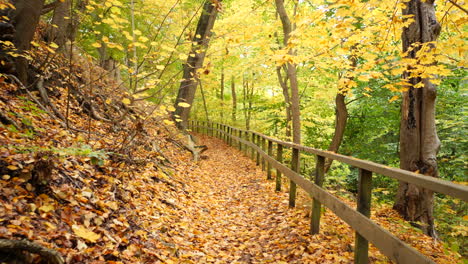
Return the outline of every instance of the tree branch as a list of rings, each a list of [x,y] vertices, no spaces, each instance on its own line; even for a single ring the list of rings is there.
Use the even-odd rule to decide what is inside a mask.
[[[41,15],[44,15],[52,11],[57,7],[60,2],[61,1],[57,0],[44,6],[41,12]]]
[[[468,10],[465,9],[454,1],[452,0],[448,0],[449,2],[461,10],[467,14],[468,14]]]

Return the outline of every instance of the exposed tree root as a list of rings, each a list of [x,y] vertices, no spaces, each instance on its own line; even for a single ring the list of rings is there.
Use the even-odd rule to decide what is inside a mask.
[[[8,263],[25,263],[30,258],[29,254],[38,254],[44,259],[46,263],[57,264],[61,264],[65,262],[62,257],[56,250],[50,249],[30,241],[26,240],[20,240],[0,239],[0,260],[3,264],[4,261]]]

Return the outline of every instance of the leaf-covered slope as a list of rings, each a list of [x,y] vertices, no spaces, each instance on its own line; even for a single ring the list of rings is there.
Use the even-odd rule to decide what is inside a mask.
[[[48,248],[56,249],[64,258],[67,263],[100,263],[105,261],[138,262],[154,263],[175,252],[175,241],[166,233],[172,223],[178,221],[180,210],[175,201],[186,199],[188,195],[178,169],[191,161],[191,155],[183,149],[183,139],[173,127],[162,122],[167,114],[165,110],[150,108],[145,105],[130,107],[125,104],[125,89],[106,76],[107,72],[95,66],[76,51],[72,65],[61,55],[56,56],[41,43],[34,51],[34,69],[38,75],[37,82],[31,87],[22,87],[13,81],[1,79],[0,87],[0,239],[26,239]],[[0,252],[0,262],[19,257],[9,252]]]

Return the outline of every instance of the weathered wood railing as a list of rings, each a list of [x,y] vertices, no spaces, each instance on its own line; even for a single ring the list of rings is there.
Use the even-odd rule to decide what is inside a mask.
[[[267,169],[267,178],[272,179],[271,169],[276,168],[276,190],[281,190],[281,175],[285,175],[290,180],[289,203],[291,207],[295,207],[296,185],[304,189],[313,199],[310,228],[310,234],[318,234],[320,225],[321,205],[325,206],[353,228],[356,233],[355,250],[354,259],[355,263],[368,263],[368,242],[372,243],[385,255],[395,262],[416,264],[421,263],[435,263],[431,259],[411,247],[369,219],[370,215],[372,186],[372,174],[376,173],[409,183],[468,202],[468,187],[443,180],[418,174],[400,169],[386,166],[372,162],[291,143],[272,138],[256,132],[244,130],[223,124],[201,121],[189,121],[189,127],[195,132],[202,133],[222,139],[228,144],[237,147],[264,169]],[[355,210],[342,201],[323,189],[325,158],[336,160],[350,165],[359,168],[357,210]],[[298,173],[299,151],[316,155],[316,166],[314,176],[314,182],[309,181]],[[291,169],[283,164],[283,148],[292,148]],[[277,144],[276,158],[273,157],[273,144]]]

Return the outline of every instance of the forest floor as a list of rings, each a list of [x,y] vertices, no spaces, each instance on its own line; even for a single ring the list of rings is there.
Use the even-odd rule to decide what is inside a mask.
[[[48,70],[38,73],[44,81],[28,87],[22,87],[3,77],[0,78],[0,243],[24,240],[54,251],[63,258],[63,263],[322,263],[353,263],[354,231],[329,210],[323,210],[320,234],[309,235],[310,198],[299,189],[296,209],[288,207],[287,181],[283,179],[283,190],[275,193],[273,181],[266,180],[266,173],[240,151],[215,138],[198,135],[199,143],[208,147],[201,160],[195,163],[185,146],[188,138],[178,131],[170,119],[171,106],[150,104],[146,102],[132,103],[124,88],[112,79],[107,78],[108,73],[80,56],[76,56],[71,74],[66,58],[58,56],[49,62]],[[458,263],[460,257],[444,248],[443,244],[425,236],[402,219],[390,207],[374,204],[371,218],[398,237],[438,263]],[[0,244],[0,263],[43,263],[41,257],[18,250],[2,250]],[[43,42],[34,52],[34,62],[37,69],[51,57]],[[388,259],[371,246],[370,257],[372,263],[389,263]],[[344,201],[354,207],[352,198]]]
[[[197,134],[201,144],[209,146],[205,156],[193,170],[187,173],[186,181],[192,191],[192,198],[184,205],[185,214],[176,225],[178,230],[185,230],[177,239],[179,248],[177,258],[172,259],[174,263],[353,263],[354,231],[327,209],[322,216],[320,235],[309,235],[309,216],[311,201],[307,195],[299,190],[296,208],[288,208],[288,187],[284,183],[282,192],[274,192],[275,183],[266,179],[266,173],[240,151],[227,145],[221,140]],[[398,226],[402,221],[394,211],[387,207],[380,207],[377,212],[373,211],[374,218],[382,225],[396,233],[400,238],[410,242],[420,250],[430,255],[439,263],[451,263],[454,259],[450,256],[444,254],[441,245],[421,235],[411,228]],[[390,261],[371,245],[370,257],[371,263],[390,263]],[[352,202],[347,201],[351,206]]]

